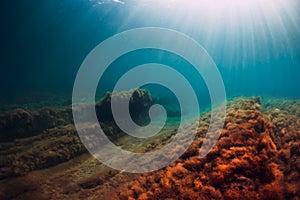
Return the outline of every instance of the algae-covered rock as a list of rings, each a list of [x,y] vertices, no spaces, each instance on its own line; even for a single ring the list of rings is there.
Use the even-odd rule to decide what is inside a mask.
[[[22,109],[17,109],[17,110],[10,112],[5,115],[0,117],[0,140],[10,140],[15,138],[24,137],[30,136],[33,130],[33,125],[34,117],[32,113],[26,110]]]
[[[203,141],[202,134],[198,134],[201,138],[196,138],[184,154],[177,160],[165,168],[152,173],[142,174],[119,189],[118,194],[120,199],[190,199],[223,199],[284,199],[284,188],[282,184],[282,180],[284,175],[280,169],[280,165],[275,160],[278,154],[276,145],[273,139],[273,125],[260,113],[257,98],[251,98],[249,99],[238,99],[229,103],[225,126],[217,143],[207,156],[200,158],[198,154],[202,149],[200,148]],[[200,123],[199,132],[207,128],[206,123]]]
[[[39,134],[43,131],[50,128],[66,125],[72,123],[72,113],[70,108],[62,109],[45,108],[40,110],[32,112],[28,110],[23,109],[19,109],[12,111],[0,116],[0,141],[11,141],[18,138],[23,138],[33,136]]]
[[[34,131],[39,132],[50,128],[57,127],[73,123],[72,115],[72,111],[71,108],[59,109],[48,108],[44,108],[34,113],[34,119],[33,123]]]
[[[47,168],[69,160],[82,153],[87,151],[77,134],[73,121],[71,108],[44,108],[36,111],[32,111],[21,109],[6,113],[0,117],[0,180],[5,178],[23,175],[31,171],[38,169]],[[130,103],[132,117],[136,119],[147,112],[153,102],[149,92],[145,90],[138,89],[132,92],[125,92],[113,94],[116,101],[122,101],[126,98],[130,98]],[[111,93],[108,93],[105,97],[96,104],[97,114],[103,117],[103,122],[100,122],[101,126],[108,137],[115,141],[123,135],[113,121],[110,107]],[[94,126],[88,125],[89,130]],[[89,147],[94,148],[92,142]]]
[[[132,91],[116,93],[111,94],[113,93],[108,92],[96,105],[96,111],[100,122],[112,122],[114,118],[113,117],[111,109],[111,104],[112,96],[114,101],[121,102],[123,102],[130,98],[129,104],[129,108],[131,116],[134,120],[138,120],[139,118],[143,118],[147,117],[147,114],[150,107],[154,102],[149,91],[142,89],[137,89],[132,92]]]
[[[36,136],[21,139],[17,139],[13,142],[7,143],[6,149],[1,149],[0,154],[2,159],[0,159],[0,180],[4,178],[15,176],[19,176],[33,170],[45,168],[56,165],[65,161],[68,161],[76,156],[81,154],[86,151],[77,134],[74,126],[70,124],[71,125],[62,126],[58,128],[53,128],[46,131]]]
[[[19,109],[3,114],[0,118],[0,141],[13,141],[14,139],[27,137],[34,136],[41,133],[45,130],[53,128],[62,126],[73,123],[72,109],[69,107],[67,108],[45,108],[35,111],[31,111],[23,109]],[[132,92],[132,91],[116,93],[107,93],[104,98],[99,101],[96,105],[96,111],[100,122],[113,122],[113,118],[111,110],[111,100],[112,94],[115,101],[120,102],[124,101],[129,98],[129,105],[131,117],[135,120],[143,119],[147,118],[149,108],[153,103],[150,93],[146,90],[141,89],[137,89]]]

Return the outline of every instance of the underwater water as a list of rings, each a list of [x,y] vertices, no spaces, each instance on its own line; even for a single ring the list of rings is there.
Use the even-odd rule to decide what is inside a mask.
[[[300,199],[300,86],[300,0],[247,0],[243,1],[173,0],[33,0],[29,1],[4,1],[2,6],[0,96],[0,199],[196,199]],[[151,35],[153,29],[145,29],[145,34],[150,33],[149,41],[160,41],[162,45],[177,47],[192,58],[206,61],[200,66],[205,74],[201,74],[188,58],[160,48],[137,48],[114,59],[99,78],[92,97],[76,96],[76,84],[79,80],[80,69],[86,64],[98,45],[123,32],[146,27],[175,31],[199,44],[199,53],[183,38],[174,41],[167,30]],[[176,139],[178,131],[184,135],[178,136],[179,146],[170,146],[167,153],[153,159],[149,157],[130,157],[125,153],[115,157],[114,151],[99,138],[95,121],[100,125],[108,139],[125,151],[144,153],[162,149]],[[169,84],[170,87],[153,82],[111,93],[120,79],[134,68],[143,65],[150,70],[137,70],[130,81],[134,83],[152,77]],[[100,51],[99,57],[116,53],[144,39],[144,35],[139,35]],[[83,76],[81,93],[93,91],[90,85],[103,67],[95,65],[89,72],[91,77]],[[119,106],[128,99],[130,113],[121,113],[119,123],[111,109],[114,99]],[[161,131],[147,139],[135,137],[136,129],[146,135],[157,127],[164,118],[166,122]],[[187,79],[194,93],[190,95],[188,87],[169,71],[161,70],[162,65],[168,66]],[[210,68],[216,67],[223,85],[219,86],[219,80]],[[142,129],[138,129],[127,120],[128,115]],[[158,104],[163,105],[166,113],[159,109],[149,109]],[[211,148],[209,153],[200,148],[206,144]],[[81,111],[85,109],[95,112],[93,116]],[[84,105],[76,106],[82,99],[86,101]],[[218,135],[205,135],[209,130]],[[176,97],[188,98],[184,103]],[[201,158],[197,154],[202,152],[207,156]],[[194,106],[194,94],[199,103]],[[126,88],[124,81],[119,88]],[[102,161],[98,156],[107,156]],[[217,127],[210,125],[217,121]],[[149,163],[157,168],[147,167]],[[180,122],[185,122],[184,126],[180,127]],[[89,100],[96,104],[91,106]]]
[[[174,29],[191,37],[204,47],[216,64],[222,76],[226,88],[227,96],[256,95],[283,97],[299,97],[298,77],[299,73],[299,2],[290,0],[286,2],[281,1],[271,2],[269,6],[259,2],[257,7],[249,5],[238,5],[236,9],[228,3],[212,5],[206,5],[205,1],[197,3],[193,1],[184,2],[168,1],[130,1],[123,3],[108,1],[97,1],[80,0],[76,1],[48,1],[29,3],[25,2],[12,3],[8,1],[4,6],[5,24],[2,32],[3,46],[7,46],[2,54],[1,92],[2,98],[19,94],[24,95],[35,92],[50,92],[71,94],[76,74],[81,64],[90,51],[101,42],[117,33],[133,28],[148,27],[158,27]],[[110,72],[116,74],[112,79],[113,80],[127,68],[140,64],[151,62],[157,62],[174,66],[180,66],[184,71],[187,65],[184,60],[163,52],[151,52],[151,50],[145,50],[117,60],[115,65],[119,66],[121,62],[123,66]],[[193,79],[193,74],[191,70],[188,75]],[[106,79],[104,84],[108,84]]]

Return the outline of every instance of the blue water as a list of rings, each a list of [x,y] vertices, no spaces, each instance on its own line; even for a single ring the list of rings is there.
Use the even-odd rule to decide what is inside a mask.
[[[80,0],[34,0],[32,1],[7,1],[3,4],[1,36],[1,73],[0,78],[1,98],[6,100],[19,95],[48,93],[65,93],[71,98],[73,85],[78,69],[89,52],[101,42],[117,33],[133,28],[148,27],[158,27],[169,28],[183,33],[191,37],[204,47],[216,64],[222,76],[225,86],[227,97],[257,95],[275,97],[300,98],[300,2],[296,0],[278,1],[273,1],[272,6],[267,4],[246,8],[239,7],[235,8],[218,6],[221,2],[216,1],[214,5],[206,6],[206,1],[199,1],[194,5],[192,0],[188,1],[170,0],[165,1],[151,0],[140,1],[136,0],[112,1]],[[133,52],[116,60],[103,78],[101,83],[102,89],[98,91],[100,96],[112,88],[113,84],[122,73],[134,66],[145,63],[152,62],[167,64],[178,70],[195,83],[195,87],[204,104],[209,103],[209,95],[206,87],[201,77],[192,70],[189,63],[177,56],[161,51],[147,50]],[[170,94],[160,88],[162,94]]]

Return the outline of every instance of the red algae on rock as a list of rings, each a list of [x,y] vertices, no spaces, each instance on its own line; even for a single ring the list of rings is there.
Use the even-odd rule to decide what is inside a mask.
[[[121,199],[127,199],[129,194],[133,199],[239,199],[285,199],[299,196],[299,192],[297,189],[297,183],[285,183],[286,170],[290,168],[284,164],[278,159],[283,156],[288,161],[291,153],[288,151],[283,152],[279,150],[279,146],[275,142],[274,126],[260,111],[256,98],[250,99],[240,99],[232,102],[229,106],[225,127],[217,144],[207,156],[200,159],[195,152],[194,147],[200,147],[202,142],[201,138],[195,140],[191,146],[181,158],[167,168],[151,173],[141,175],[135,180],[122,187],[119,193]],[[294,170],[293,179],[290,171],[289,176],[289,181],[294,180],[300,181],[297,173],[299,169],[295,161],[293,166]],[[299,153],[295,149],[292,155],[297,154],[297,157],[293,160],[299,160]]]

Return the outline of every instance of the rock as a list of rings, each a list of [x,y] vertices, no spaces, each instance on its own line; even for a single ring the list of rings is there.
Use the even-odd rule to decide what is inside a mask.
[[[18,138],[23,138],[27,137],[34,136],[43,132],[44,130],[72,123],[72,114],[71,109],[58,109],[46,108],[34,112],[28,111],[30,110],[19,109],[12,111],[0,116],[0,141],[11,141]]]
[[[23,109],[17,109],[17,110],[10,112],[5,115],[0,117],[0,140],[3,141],[8,141],[17,138],[23,137],[27,137],[31,135],[33,130],[33,125],[34,117],[31,112],[28,111]]]
[[[133,120],[136,121],[142,120],[148,117],[148,111],[150,107],[154,102],[152,98],[150,93],[146,90],[142,89],[136,89],[132,94],[132,96],[130,96],[131,92],[127,92],[115,93],[113,95],[114,100],[118,102],[122,102],[129,98],[130,99],[129,104],[130,113]],[[112,93],[107,93],[96,105],[96,111],[98,118],[100,122],[113,122],[114,120],[111,109],[111,103]]]

